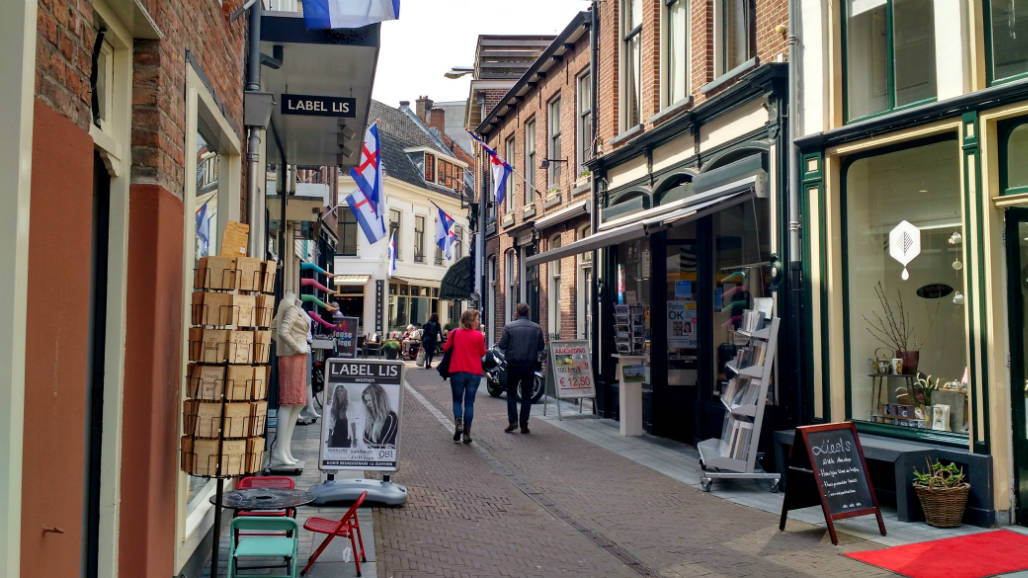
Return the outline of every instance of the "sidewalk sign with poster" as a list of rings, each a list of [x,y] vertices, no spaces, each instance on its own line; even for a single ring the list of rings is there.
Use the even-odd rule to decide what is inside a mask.
[[[669,300],[667,304],[667,316],[668,348],[697,348],[697,317],[696,302],[691,300]]]
[[[569,340],[565,341],[550,341],[549,360],[547,364],[547,382],[552,386],[547,388],[553,393],[557,401],[558,418],[562,419],[560,408],[560,399],[578,399],[580,415],[583,409],[582,399],[591,398],[593,402],[593,414],[596,413],[595,396],[595,387],[591,357],[590,342],[585,340]],[[544,416],[546,410],[544,404]]]
[[[369,493],[366,501],[398,505],[406,502],[406,488],[391,483],[388,473],[380,480],[348,479],[338,481],[334,480],[334,472],[343,470],[397,472],[401,437],[404,366],[403,361],[331,358],[325,362],[325,401],[320,442],[319,468],[328,473],[328,480],[312,488],[317,504],[352,502],[366,489]]]
[[[360,318],[356,317],[350,317],[344,316],[340,318],[336,332],[338,355],[343,358],[355,358],[357,351],[357,338]]]

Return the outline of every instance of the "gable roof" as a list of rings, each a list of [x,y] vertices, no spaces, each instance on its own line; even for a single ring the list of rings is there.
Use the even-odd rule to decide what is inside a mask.
[[[406,106],[394,108],[373,99],[370,109],[369,122],[379,121],[379,136],[385,175],[419,187],[428,189],[457,198],[461,196],[455,191],[435,183],[429,183],[424,179],[423,160],[419,163],[418,158],[423,159],[423,153],[406,153],[407,149],[421,147],[435,154],[456,159],[455,154],[448,149],[440,137],[423,124],[419,118]]]

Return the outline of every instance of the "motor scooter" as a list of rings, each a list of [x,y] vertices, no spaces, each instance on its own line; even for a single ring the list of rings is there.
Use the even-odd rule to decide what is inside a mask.
[[[494,346],[488,350],[483,359],[483,370],[489,395],[493,397],[499,397],[506,391],[507,365],[505,357],[501,350]],[[541,371],[536,370],[534,376],[531,403],[538,403],[545,392],[545,379]],[[515,400],[521,402],[520,391],[515,391]]]

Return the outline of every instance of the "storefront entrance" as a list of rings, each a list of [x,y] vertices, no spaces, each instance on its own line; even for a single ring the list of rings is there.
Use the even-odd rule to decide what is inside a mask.
[[[1009,310],[1010,369],[1013,428],[1014,487],[1016,503],[1015,513],[1017,524],[1028,525],[1028,374],[1028,308],[1025,303],[1028,298],[1028,208],[1013,208],[1006,211],[1007,274]]]

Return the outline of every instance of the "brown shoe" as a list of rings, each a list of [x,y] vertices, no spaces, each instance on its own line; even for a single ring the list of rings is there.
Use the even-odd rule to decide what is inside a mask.
[[[512,423],[507,426],[503,431],[506,433],[513,433],[518,429],[518,425],[514,423]]]
[[[520,429],[520,433],[523,434],[529,434],[530,432],[529,428],[527,426],[521,426]]]

